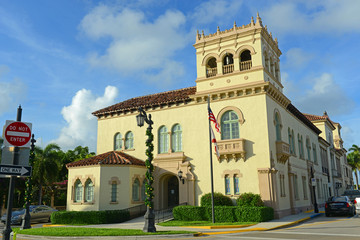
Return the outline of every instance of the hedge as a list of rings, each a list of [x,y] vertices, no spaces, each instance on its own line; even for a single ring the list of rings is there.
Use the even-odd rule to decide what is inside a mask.
[[[221,193],[215,192],[214,195],[214,206],[232,206],[234,205],[230,197],[226,196]],[[200,205],[203,207],[207,207],[212,206],[211,193],[207,193],[201,197]]]
[[[274,210],[270,207],[247,207],[225,206],[214,206],[215,216],[215,222],[261,222],[268,221],[274,219]],[[212,208],[210,207],[183,206],[178,206],[173,209],[173,215],[175,220],[188,221],[212,221]]]
[[[205,209],[204,207],[188,206],[178,206],[174,208],[173,209],[173,216],[175,220],[192,221],[201,221],[205,219]]]
[[[130,220],[130,215],[128,211],[122,210],[108,210],[104,211],[60,211],[52,213],[51,218],[51,222],[54,224],[101,224],[116,223],[120,223],[125,221]]]

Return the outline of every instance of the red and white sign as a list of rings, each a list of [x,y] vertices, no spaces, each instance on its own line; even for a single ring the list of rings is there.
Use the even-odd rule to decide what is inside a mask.
[[[31,123],[21,122],[11,121],[7,120],[4,129],[4,146],[11,146],[26,147],[30,147],[31,131],[32,125]]]

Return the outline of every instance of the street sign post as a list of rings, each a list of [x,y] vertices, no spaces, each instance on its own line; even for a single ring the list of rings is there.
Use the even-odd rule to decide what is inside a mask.
[[[26,177],[31,176],[31,172],[32,168],[31,166],[25,166],[7,165],[0,165],[0,174],[16,176]]]
[[[32,124],[30,123],[22,122],[18,121],[14,121],[6,120],[6,123],[4,129],[4,141],[3,146],[7,146],[28,147],[29,149],[30,145],[31,132]]]
[[[1,164],[10,165],[12,165],[12,158],[14,153],[15,147],[5,147],[2,149],[1,160]],[[19,156],[18,165],[23,166],[29,166],[29,160],[30,150],[31,149],[27,148],[20,147],[19,152]]]

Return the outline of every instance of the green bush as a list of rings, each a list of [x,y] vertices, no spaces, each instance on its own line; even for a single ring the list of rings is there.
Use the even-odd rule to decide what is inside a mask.
[[[215,222],[234,222],[236,221],[234,213],[235,206],[216,206],[214,207],[215,217]],[[205,216],[207,221],[212,221],[212,208],[210,207],[206,207],[206,209]]]
[[[237,206],[242,207],[259,207],[264,206],[264,204],[262,200],[260,195],[259,194],[249,193],[244,193],[240,195],[237,200]]]
[[[108,210],[104,211],[60,211],[52,213],[51,218],[51,222],[54,224],[101,224],[116,223],[120,223],[126,221],[130,219],[130,215],[128,211],[120,210]]]
[[[230,197],[226,196],[221,193],[214,193],[214,206],[232,206],[234,205]],[[207,193],[201,197],[201,201],[200,205],[203,207],[210,207],[212,206],[211,193]]]
[[[269,221],[273,219],[274,219],[274,212],[273,208],[263,206],[265,207],[236,207],[234,210],[235,221],[240,222],[260,222]]]
[[[175,220],[188,221],[202,221],[206,219],[205,216],[205,209],[204,207],[188,206],[178,206],[174,208],[173,209],[173,216]]]

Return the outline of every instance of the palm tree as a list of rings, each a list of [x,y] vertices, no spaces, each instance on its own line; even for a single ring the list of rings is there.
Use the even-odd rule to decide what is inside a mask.
[[[57,144],[52,143],[48,145],[43,149],[39,148],[40,147],[35,147],[35,157],[33,173],[33,177],[35,181],[37,181],[39,189],[39,197],[38,201],[40,206],[42,203],[42,196],[43,186],[51,187],[51,186],[57,179],[59,168],[58,163],[61,157],[60,155],[62,152],[60,148]]]
[[[352,169],[352,170],[355,174],[356,182],[356,189],[358,189],[358,174],[357,172],[360,167],[360,156],[358,152],[351,152],[347,155],[347,159],[348,163]]]

